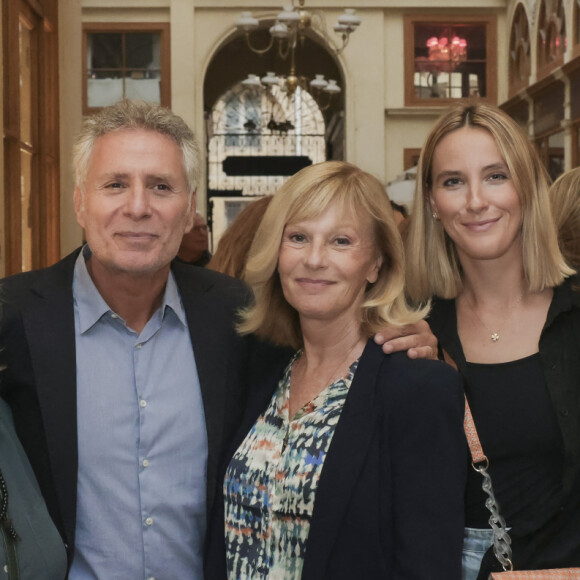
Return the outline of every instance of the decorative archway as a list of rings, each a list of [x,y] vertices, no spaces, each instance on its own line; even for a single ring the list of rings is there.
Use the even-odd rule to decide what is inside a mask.
[[[205,111],[208,155],[208,181],[207,194],[208,220],[212,227],[214,244],[222,231],[251,197],[274,193],[288,177],[304,166],[330,159],[342,159],[344,152],[344,115],[345,89],[343,72],[334,54],[324,43],[321,37],[308,35],[296,51],[296,67],[298,74],[310,78],[319,73],[337,81],[343,91],[328,102],[326,94],[319,100],[305,88],[299,88],[292,94],[284,93],[279,87],[247,86],[241,82],[251,73],[263,78],[269,70],[281,75],[289,73],[289,63],[282,59],[275,49],[263,55],[256,55],[247,48],[244,37],[236,32],[217,49],[208,66],[204,83],[204,107]],[[268,29],[273,21],[263,21],[262,26],[253,36],[256,45],[266,46],[269,38]]]

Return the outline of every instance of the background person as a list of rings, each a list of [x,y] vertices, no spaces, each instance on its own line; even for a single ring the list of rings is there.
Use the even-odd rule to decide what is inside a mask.
[[[410,216],[405,206],[397,203],[390,199],[390,203],[393,210],[393,214],[397,225],[400,230],[401,224]]]
[[[442,348],[452,356],[465,380],[466,392],[484,451],[487,456],[495,494],[512,537],[513,563],[516,570],[578,566],[580,562],[580,499],[578,479],[580,459],[580,349],[580,300],[566,278],[571,272],[559,252],[554,224],[551,220],[545,171],[532,144],[512,119],[496,107],[480,104],[456,106],[443,115],[432,130],[421,153],[416,194],[407,237],[407,289],[412,300],[423,304],[435,296],[429,322]],[[466,535],[464,551],[464,578],[487,578],[491,568],[502,570],[490,548],[492,537],[480,473],[469,469],[466,497]]]
[[[552,212],[557,231],[559,246],[567,262],[576,269],[580,268],[580,166],[561,175],[552,185],[549,192]]]
[[[462,429],[463,407],[460,377],[446,365],[432,361],[412,361],[404,355],[386,356],[369,337],[380,328],[415,323],[424,313],[408,309],[403,294],[404,272],[402,243],[381,182],[351,164],[330,162],[307,167],[289,179],[274,197],[255,236],[246,270],[246,278],[255,292],[256,304],[244,313],[240,330],[297,350],[286,365],[261,384],[254,384],[245,420],[224,478],[226,555],[223,542],[224,513],[215,512],[212,522],[213,552],[206,567],[215,579],[226,563],[228,578],[341,579],[460,577],[466,445]]]
[[[177,258],[181,261],[185,263],[201,267],[205,267],[210,261],[212,256],[208,249],[209,240],[208,229],[205,219],[199,212],[196,212],[193,225],[190,231],[184,234],[178,251]]]
[[[255,234],[263,216],[273,196],[264,196],[250,203],[242,210],[220,238],[217,248],[208,266],[209,269],[215,270],[236,278],[243,278],[248,253]]]

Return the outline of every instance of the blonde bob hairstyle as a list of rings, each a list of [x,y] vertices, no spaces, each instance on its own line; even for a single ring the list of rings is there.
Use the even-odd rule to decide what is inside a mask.
[[[255,235],[250,251],[244,278],[254,290],[255,304],[242,312],[242,320],[238,327],[240,334],[253,333],[278,345],[298,348],[303,345],[298,312],[284,299],[277,268],[279,250],[286,225],[318,217],[331,205],[337,203],[348,216],[356,216],[361,222],[369,218],[373,226],[375,252],[383,258],[376,282],[367,286],[361,310],[361,331],[368,337],[386,326],[400,326],[420,320],[426,313],[426,309],[416,310],[409,307],[404,296],[404,261],[403,246],[384,187],[377,179],[353,165],[344,162],[330,161],[306,167],[286,181],[274,196]]]
[[[550,199],[554,221],[557,229],[560,248],[566,260],[575,268],[580,268],[580,166],[561,175],[553,184],[550,190]]]
[[[507,166],[522,207],[522,219],[521,232],[523,255],[523,272],[530,291],[535,293],[560,284],[572,271],[565,262],[558,247],[556,232],[550,212],[547,175],[532,143],[515,122],[499,108],[485,104],[464,104],[455,105],[440,118],[428,136],[420,156],[413,208],[406,238],[407,258],[407,294],[414,303],[425,303],[433,296],[444,298],[455,298],[462,290],[462,271],[455,245],[446,233],[440,221],[433,217],[429,199],[431,193],[433,157],[437,146],[444,137],[463,127],[478,128],[485,130],[492,136]]]

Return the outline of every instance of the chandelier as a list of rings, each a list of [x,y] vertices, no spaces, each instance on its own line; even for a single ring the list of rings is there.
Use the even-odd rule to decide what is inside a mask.
[[[452,72],[456,69],[458,65],[465,61],[467,56],[467,40],[458,36],[454,36],[450,43],[447,37],[436,38],[438,37],[432,37],[427,40],[426,45],[429,51],[428,60],[432,67],[438,72]]]
[[[270,38],[268,45],[260,48],[253,45],[251,33],[259,28],[259,22],[250,11],[243,12],[235,24],[238,30],[243,32],[249,49],[257,54],[264,54],[276,47],[280,58],[285,61],[289,60],[289,74],[278,74],[270,72],[260,79],[258,75],[250,74],[243,84],[247,86],[262,86],[270,88],[276,85],[291,96],[299,86],[303,89],[310,90],[316,98],[325,93],[329,98],[341,92],[336,80],[324,78],[323,74],[318,74],[311,80],[297,73],[295,59],[296,47],[303,46],[307,32],[315,24],[335,53],[340,54],[348,44],[350,36],[362,22],[353,9],[346,9],[332,29],[340,36],[341,45],[336,47],[327,34],[325,18],[323,12],[309,10],[304,7],[305,0],[298,0],[298,6],[286,5],[276,18],[274,25],[269,28]]]

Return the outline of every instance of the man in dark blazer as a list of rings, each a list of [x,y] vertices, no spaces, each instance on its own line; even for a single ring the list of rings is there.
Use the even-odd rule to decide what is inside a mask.
[[[244,406],[244,390],[240,382],[247,360],[247,342],[237,337],[232,323],[236,312],[248,300],[248,291],[242,283],[214,272],[172,263],[184,233],[191,228],[195,211],[194,195],[199,169],[197,146],[190,130],[178,116],[151,104],[122,102],[86,120],[75,150],[75,210],[88,244],[52,267],[7,278],[2,282],[2,395],[12,406],[17,431],[29,456],[51,514],[67,546],[71,578],[200,578],[206,516],[215,498],[217,465],[224,446],[230,440]],[[102,308],[85,329],[84,322],[98,307]]]

